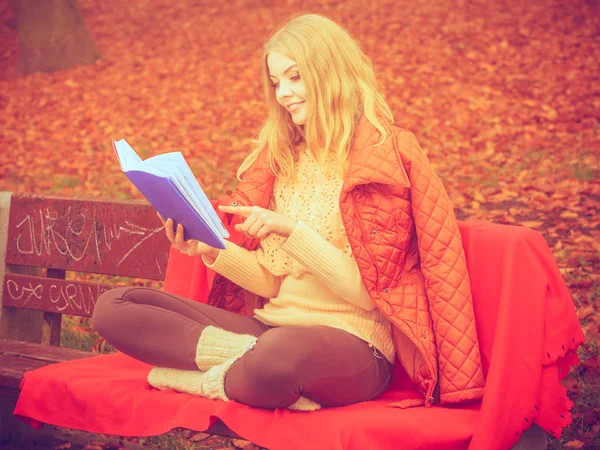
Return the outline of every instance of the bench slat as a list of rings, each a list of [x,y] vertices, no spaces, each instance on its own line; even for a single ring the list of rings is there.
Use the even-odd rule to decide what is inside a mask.
[[[98,298],[102,293],[115,287],[111,285],[80,282],[72,280],[65,280],[15,274],[6,274],[3,292],[3,300],[4,306],[14,307],[87,317],[91,316]]]
[[[48,362],[39,361],[15,357],[13,356],[7,356],[0,354],[0,385],[7,388],[14,389],[19,389],[21,380],[22,380],[24,372],[42,367],[49,364]]]
[[[7,339],[0,339],[0,386],[11,389],[19,389],[20,383],[23,377],[23,372],[40,368],[50,364],[93,356],[92,353],[76,350],[31,343]]]
[[[27,359],[43,361],[47,363],[63,362],[93,356],[95,355],[90,352],[61,347],[51,346],[9,339],[0,339],[0,355],[12,355],[16,353]]]
[[[96,200],[38,196],[26,194],[11,194],[6,261],[10,264],[51,268],[160,280],[164,279],[169,248],[169,243],[164,234],[163,228],[153,208],[146,202],[139,201],[113,202]]]

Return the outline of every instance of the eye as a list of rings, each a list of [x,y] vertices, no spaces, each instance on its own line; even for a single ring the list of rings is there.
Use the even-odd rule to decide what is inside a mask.
[[[290,80],[295,81],[301,80],[300,79],[299,73],[295,75],[290,77]],[[279,82],[274,82],[276,83],[272,83],[271,86],[273,88],[277,88],[279,86]]]

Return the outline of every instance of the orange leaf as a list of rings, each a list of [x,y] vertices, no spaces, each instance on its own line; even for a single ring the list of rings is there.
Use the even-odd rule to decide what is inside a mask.
[[[54,450],[63,450],[70,449],[72,444],[70,443],[72,442],[67,442],[58,446],[54,447]]]
[[[579,319],[584,319],[590,316],[595,313],[595,308],[591,306],[590,306],[578,310],[577,312]]]
[[[211,437],[211,435],[206,433],[205,433],[200,432],[196,433],[187,440],[195,441],[195,442],[204,440],[210,437]]]
[[[251,450],[256,447],[250,442],[245,440],[237,439],[233,439],[232,442],[235,447],[239,449],[242,449]]]
[[[566,219],[574,219],[578,217],[578,214],[574,212],[570,211],[565,211],[559,215],[561,216],[559,217]]]
[[[542,221],[522,221],[524,222],[519,222],[519,224],[529,228],[531,228],[535,229],[540,227],[543,223]]]

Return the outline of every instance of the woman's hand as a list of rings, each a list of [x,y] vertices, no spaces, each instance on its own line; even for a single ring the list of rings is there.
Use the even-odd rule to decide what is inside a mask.
[[[298,221],[280,213],[256,206],[236,206],[220,205],[219,209],[224,212],[239,215],[246,218],[243,224],[239,224],[235,225],[235,229],[250,238],[262,239],[273,233],[283,237],[287,237],[293,232],[297,225]]]
[[[157,213],[165,228],[166,234],[172,246],[174,247],[182,253],[191,256],[197,256],[201,255],[207,257],[208,263],[213,263],[219,253],[219,249],[210,246],[202,242],[192,239],[184,240],[184,228],[182,224],[178,224],[176,232],[175,233],[173,228],[174,222],[170,217],[165,221],[160,214]]]

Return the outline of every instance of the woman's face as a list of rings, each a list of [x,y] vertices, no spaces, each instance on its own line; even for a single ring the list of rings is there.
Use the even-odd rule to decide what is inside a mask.
[[[291,116],[293,122],[298,125],[305,125],[307,120],[308,110],[308,103],[306,99],[306,92],[304,84],[300,77],[296,62],[276,52],[271,52],[267,58],[267,63],[269,74],[275,90],[276,101],[285,108]]]

